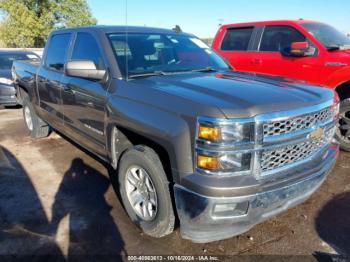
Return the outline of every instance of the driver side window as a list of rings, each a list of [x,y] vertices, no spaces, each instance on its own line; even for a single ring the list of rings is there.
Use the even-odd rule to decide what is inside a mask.
[[[105,68],[104,61],[98,45],[95,39],[91,34],[87,33],[78,33],[75,42],[74,48],[71,59],[74,60],[89,60],[94,62],[98,70],[104,70]]]
[[[266,26],[263,34],[260,46],[259,51],[278,52],[286,51],[290,47],[293,42],[303,42],[307,41],[306,37],[293,27],[287,26]]]

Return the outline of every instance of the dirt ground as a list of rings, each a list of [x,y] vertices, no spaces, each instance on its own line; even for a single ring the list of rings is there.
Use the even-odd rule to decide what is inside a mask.
[[[226,240],[205,244],[197,244],[181,239],[178,228],[171,235],[161,239],[156,239],[143,235],[129,220],[113,190],[110,178],[114,176],[113,172],[102,163],[56,134],[52,134],[48,139],[34,140],[28,137],[25,130],[21,109],[0,109],[0,255],[18,254],[23,255],[33,255],[54,254],[64,259],[80,254],[117,256],[121,255],[256,255],[304,255],[314,259],[330,255],[350,255],[350,154],[341,152],[337,165],[321,188],[305,203],[282,214],[277,217],[257,226],[243,235]]]

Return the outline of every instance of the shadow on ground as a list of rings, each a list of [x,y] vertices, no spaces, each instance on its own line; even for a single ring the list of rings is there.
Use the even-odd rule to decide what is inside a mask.
[[[78,158],[73,160],[70,167],[65,173],[54,200],[52,207],[52,221],[48,219],[41,202],[39,195],[26,171],[13,155],[0,145],[0,254],[34,255],[53,255],[57,258],[65,260],[77,255],[107,255],[112,257],[116,255],[124,254],[124,243],[116,225],[110,213],[111,208],[106,201],[104,195],[110,185],[109,179],[104,176]],[[69,250],[64,250],[57,242],[59,226],[63,219],[68,219],[68,235],[64,238],[66,242],[62,246],[67,246]]]
[[[348,192],[337,195],[322,208],[318,215],[316,219],[316,229],[321,239],[331,246],[338,254],[350,257],[350,192]]]

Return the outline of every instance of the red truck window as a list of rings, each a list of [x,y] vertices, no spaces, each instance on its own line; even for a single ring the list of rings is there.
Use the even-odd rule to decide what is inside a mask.
[[[224,51],[246,51],[248,48],[249,44],[254,28],[252,27],[246,27],[242,28],[228,28],[226,32],[223,40],[221,46],[221,50]]]
[[[285,50],[286,48],[290,48],[292,42],[302,42],[306,41],[306,37],[298,31],[292,27],[288,26],[267,26],[264,31],[260,46],[260,51],[280,52]]]

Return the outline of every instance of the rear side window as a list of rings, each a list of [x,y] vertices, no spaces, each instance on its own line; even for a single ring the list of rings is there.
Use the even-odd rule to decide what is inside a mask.
[[[65,61],[69,46],[71,34],[58,34],[51,37],[47,52],[45,64],[48,68],[59,71],[63,71]]]
[[[260,46],[260,51],[280,52],[285,50],[290,47],[292,42],[302,42],[306,41],[306,37],[293,27],[287,26],[267,26],[264,31]]]
[[[75,44],[72,55],[72,60],[89,60],[94,62],[98,70],[102,70],[106,68],[105,67],[101,52],[99,47],[98,44],[95,39],[91,34],[87,33],[78,33],[76,39]]]
[[[227,30],[221,45],[221,50],[226,51],[244,51],[248,50],[249,43],[253,32],[254,27],[247,27],[243,28],[231,28],[227,29]]]

